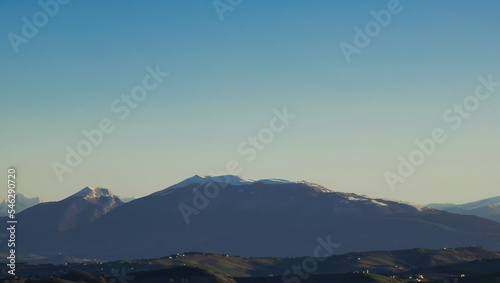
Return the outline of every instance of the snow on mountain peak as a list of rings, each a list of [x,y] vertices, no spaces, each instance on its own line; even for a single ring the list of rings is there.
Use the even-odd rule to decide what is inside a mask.
[[[315,190],[319,192],[324,192],[326,193],[331,192],[333,191],[321,185],[314,183],[303,180],[297,183],[301,183],[313,188]]]
[[[283,184],[294,183],[287,180],[274,178],[270,179],[264,179],[256,180],[244,178],[240,176],[233,175],[211,176],[206,176],[194,175],[194,176],[184,180],[179,183],[169,187],[167,189],[154,193],[157,195],[163,195],[169,193],[173,190],[195,184],[197,184],[200,186],[210,183],[224,183],[230,185],[239,186],[252,184],[256,182],[260,182],[266,184]]]
[[[231,185],[239,185],[250,184],[254,181],[252,180],[245,179],[238,176],[229,175],[219,176],[202,176],[196,175],[183,181],[169,188],[170,190],[179,188],[187,186],[193,184],[199,184],[201,185],[214,182],[221,183],[225,183]]]
[[[104,196],[113,196],[113,195],[109,189],[98,187],[85,187],[85,188],[71,196],[72,197],[76,197],[88,199],[93,199],[98,198]]]

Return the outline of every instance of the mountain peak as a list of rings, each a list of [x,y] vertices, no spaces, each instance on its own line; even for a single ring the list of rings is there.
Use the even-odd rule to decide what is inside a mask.
[[[21,213],[22,217],[26,217],[31,218],[30,226],[37,227],[38,234],[50,235],[51,234],[74,229],[83,225],[87,225],[104,215],[113,209],[123,204],[123,203],[117,196],[113,195],[109,189],[98,187],[86,187],[78,192],[62,200],[54,202],[50,202],[33,206]],[[43,213],[40,211],[46,211]],[[45,220],[50,219],[50,221]]]
[[[164,195],[169,193],[176,189],[186,187],[192,185],[202,186],[206,184],[215,183],[224,183],[230,185],[237,186],[250,185],[257,182],[266,184],[270,185],[289,184],[304,184],[308,186],[317,191],[326,192],[332,192],[332,191],[320,185],[313,183],[305,181],[299,181],[295,182],[283,179],[272,178],[270,179],[260,179],[258,180],[250,179],[235,175],[207,176],[195,175],[180,182],[156,193],[153,195]]]
[[[261,182],[267,184],[279,184],[294,183],[288,180],[280,179],[264,179],[258,180],[248,179],[240,176],[232,175],[210,176],[205,176],[195,175],[191,177],[184,180],[157,193],[161,195],[167,191],[171,191],[175,189],[182,188],[193,184],[201,186],[205,184],[214,183],[224,183],[230,185],[239,186],[244,185],[248,185],[252,184],[256,182]]]
[[[114,196],[109,189],[104,188],[100,187],[88,187],[88,186],[71,196],[71,198],[75,198],[74,197],[78,198],[91,199],[95,199],[101,197],[109,197]]]
[[[195,175],[192,177],[188,178],[177,184],[171,187],[172,188],[184,187],[184,186],[192,184],[200,184],[200,185],[213,182],[220,183],[224,183],[232,185],[241,185],[250,184],[256,181],[244,178],[240,176],[233,175],[211,176],[205,176]]]

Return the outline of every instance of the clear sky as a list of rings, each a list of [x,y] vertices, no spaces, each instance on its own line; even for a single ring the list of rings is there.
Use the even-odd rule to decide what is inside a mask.
[[[255,179],[276,178],[317,182],[331,189],[420,203],[441,202],[464,202],[500,195],[500,86],[477,105],[454,131],[458,113],[448,115],[455,122],[445,121],[442,114],[475,93],[479,75],[500,82],[499,1],[401,1],[398,6],[390,1],[248,1],[221,1],[219,14],[211,1],[70,1],[66,4],[43,0],[38,1],[0,1],[0,96],[0,164],[4,171],[0,178],[5,185],[8,166],[18,167],[18,192],[48,200],[59,200],[87,186],[105,186],[120,196],[140,197],[169,186],[195,174],[206,175],[223,171],[230,160],[239,162],[242,176]],[[385,179],[386,171],[398,174],[399,156],[406,158],[417,148],[413,140],[429,138],[435,128],[442,128],[447,136],[404,183],[397,183],[393,192]],[[98,128],[101,118],[113,122],[114,131],[103,134],[103,140],[69,172],[63,173],[61,182],[53,168],[54,162],[66,165],[67,146],[75,149],[78,143],[86,139],[82,131]],[[296,117],[248,162],[249,154],[239,154],[238,146],[267,127],[276,115],[272,110],[285,108]],[[123,119],[110,105],[141,84],[148,67],[170,73]],[[355,44],[356,27],[364,31],[372,27],[369,44]],[[371,11],[387,10],[393,6],[390,20],[373,25],[375,18]],[[342,42],[359,49],[347,60],[340,46]]]

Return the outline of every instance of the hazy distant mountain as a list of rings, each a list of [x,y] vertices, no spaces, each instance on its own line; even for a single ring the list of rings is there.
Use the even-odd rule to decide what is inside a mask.
[[[17,214],[18,213],[28,208],[40,203],[40,199],[37,197],[29,198],[20,193],[19,192],[16,196],[15,210]],[[6,216],[9,214],[7,213],[10,208],[8,208],[9,202],[8,204],[7,198],[0,203],[0,217],[2,216]]]
[[[125,203],[129,202],[136,199],[135,197],[129,197],[123,198],[125,197],[119,197],[122,202]]]
[[[444,204],[434,203],[427,206],[454,213],[469,215],[476,215],[485,218],[500,222],[500,196],[463,204],[452,204],[448,203]]]
[[[43,224],[41,217],[47,217],[46,222],[59,215],[58,224],[65,223],[60,216],[64,210],[47,209],[45,205],[38,205],[20,215],[25,231],[19,233],[23,243],[17,251],[23,253],[33,253],[51,256],[61,253],[75,258],[127,259],[156,257],[181,252],[195,251],[221,253],[248,256],[296,256],[313,255],[319,245],[327,246],[328,251],[336,254],[356,251],[405,249],[412,248],[438,248],[480,245],[493,250],[500,250],[500,223],[478,217],[454,214],[430,208],[362,196],[351,193],[333,192],[320,185],[306,182],[292,182],[276,179],[254,181],[233,176],[211,177],[195,176],[161,191],[116,207],[87,225],[70,225],[73,229],[60,229],[58,233],[47,237],[36,233],[47,224],[34,225],[33,217]]]

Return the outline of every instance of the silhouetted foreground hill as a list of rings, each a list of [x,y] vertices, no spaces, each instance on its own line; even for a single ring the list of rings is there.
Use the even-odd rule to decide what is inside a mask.
[[[460,275],[460,281],[478,276],[488,276],[492,278],[499,272],[500,260],[500,252],[494,252],[478,247],[432,250],[421,249],[351,253],[323,258],[300,257],[292,258],[256,258],[200,253],[177,254],[156,259],[106,262],[67,263],[59,265],[45,264],[18,264],[18,275],[24,278],[32,278],[33,282],[61,282],[65,280],[72,282],[164,282],[280,282],[286,283],[299,282],[407,282],[411,279],[442,280]],[[2,266],[0,269],[7,278],[7,268]],[[469,282],[491,282],[489,281],[465,281]]]

